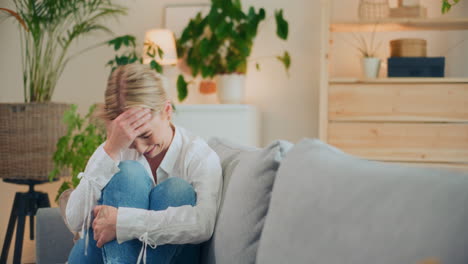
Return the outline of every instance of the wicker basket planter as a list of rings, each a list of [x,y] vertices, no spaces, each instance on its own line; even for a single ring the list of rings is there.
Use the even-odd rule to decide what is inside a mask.
[[[66,126],[62,121],[64,112],[69,108],[69,104],[57,103],[0,103],[0,178],[39,180],[43,181],[48,179],[48,175],[53,168],[53,163],[52,158],[55,151],[57,142],[60,137],[66,134]]]

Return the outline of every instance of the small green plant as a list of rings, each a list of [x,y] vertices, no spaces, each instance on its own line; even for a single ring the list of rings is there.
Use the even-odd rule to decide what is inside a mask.
[[[72,174],[71,180],[65,180],[60,187],[57,195],[55,199],[57,200],[62,192],[70,188],[74,188],[79,184],[80,180],[77,175],[84,170],[89,159],[94,152],[105,140],[106,134],[105,125],[93,115],[97,105],[91,106],[87,115],[83,117],[77,113],[77,105],[71,105],[70,109],[64,113],[63,121],[67,124],[67,132],[65,136],[61,137],[57,143],[57,149],[53,156],[54,168],[49,175],[49,180],[53,180],[62,171],[66,171]]]
[[[247,12],[243,11],[240,0],[212,0],[210,12],[205,16],[202,16],[201,12],[191,19],[185,28],[181,36],[177,41],[178,55],[183,58],[190,69],[193,77],[200,75],[204,78],[210,78],[216,75],[234,73],[245,74],[247,71],[247,66],[256,35],[257,35],[259,24],[266,19],[266,11],[262,8],[257,10],[253,7],[249,7]],[[274,16],[276,23],[276,35],[283,40],[287,40],[288,34],[288,23],[283,16],[283,10],[276,10]],[[285,50],[282,55],[276,56],[277,59],[282,62],[287,72],[291,62],[290,54]],[[178,90],[186,90],[187,83],[180,74],[177,82]],[[260,64],[255,62],[256,68],[260,70]]]
[[[447,13],[451,8],[453,6],[459,2],[461,0],[455,0],[451,1],[447,0],[443,0],[442,2],[442,6],[441,9],[442,13]]]

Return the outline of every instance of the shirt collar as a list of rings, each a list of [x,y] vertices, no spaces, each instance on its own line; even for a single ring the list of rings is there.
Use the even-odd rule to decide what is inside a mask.
[[[174,167],[176,161],[179,155],[182,143],[182,139],[180,133],[180,132],[177,127],[177,126],[174,125],[174,135],[171,143],[160,165],[161,170],[162,169],[169,175],[171,174]]]

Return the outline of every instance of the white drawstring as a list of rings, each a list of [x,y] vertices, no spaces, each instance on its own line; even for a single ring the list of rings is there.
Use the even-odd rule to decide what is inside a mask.
[[[139,264],[142,258],[143,258],[143,264],[146,264],[146,253],[147,245],[148,245],[153,249],[155,249],[157,246],[155,242],[150,238],[148,232],[146,232],[140,236],[139,239],[142,243],[143,243],[142,248],[138,257],[137,264]]]
[[[87,251],[89,243],[89,230],[91,220],[91,216],[92,212],[91,211],[91,207],[93,203],[94,193],[96,193],[96,190],[87,193],[87,197],[85,199],[84,214],[85,216],[82,227],[82,234],[85,234],[85,256],[87,256]],[[85,181],[90,187],[98,189],[97,191],[99,191],[97,183],[91,184],[92,180],[91,181],[88,177],[84,177],[85,173],[79,173],[77,177],[82,181],[85,180]]]

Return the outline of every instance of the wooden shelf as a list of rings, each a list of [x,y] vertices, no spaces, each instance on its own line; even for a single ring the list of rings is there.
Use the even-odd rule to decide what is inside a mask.
[[[408,31],[431,30],[468,30],[468,18],[431,18],[433,19],[425,18],[386,18],[388,19],[374,20],[352,21],[337,21],[330,24],[330,32],[371,32],[375,30],[379,32],[386,31]]]
[[[399,162],[398,161],[396,162],[390,162],[392,163],[396,163],[405,165],[410,166],[425,167],[440,168],[453,170],[467,173],[468,171],[468,163],[429,163],[411,162],[407,162],[403,161]],[[382,161],[385,162],[387,161]]]
[[[366,79],[352,78],[333,78],[329,79],[329,83],[334,84],[355,84],[360,83],[365,84],[367,83],[372,84],[376,83],[389,84],[396,83],[400,84],[409,83],[413,84],[414,83],[468,83],[468,77],[462,78],[453,78],[449,77],[443,78],[412,78],[400,77],[402,78],[394,77],[389,78]]]

